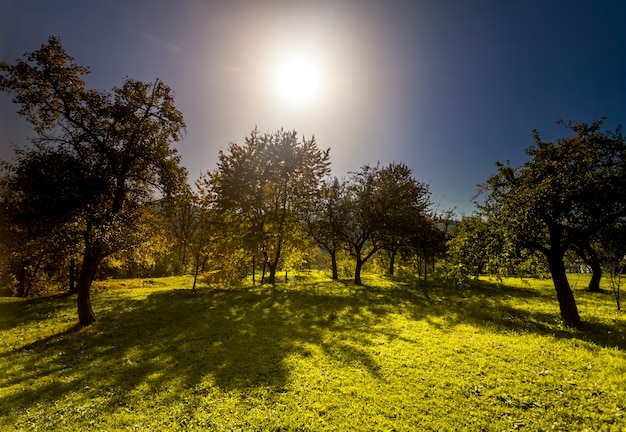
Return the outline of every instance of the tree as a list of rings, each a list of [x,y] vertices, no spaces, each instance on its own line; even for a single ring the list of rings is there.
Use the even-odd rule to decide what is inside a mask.
[[[18,283],[16,291],[17,296],[26,296],[35,293],[37,280],[46,266],[49,271],[51,267],[61,268],[65,259],[73,260],[79,250],[80,235],[64,214],[64,208],[71,207],[79,186],[57,188],[58,184],[67,184],[76,179],[75,173],[76,161],[56,149],[40,147],[35,151],[16,151],[16,164],[3,163],[1,167],[0,187],[2,191],[0,195],[0,204],[2,208],[2,224],[5,232],[1,240],[10,255],[9,265]],[[73,272],[70,270],[70,291],[73,287],[72,282]]]
[[[403,163],[391,163],[380,169],[378,176],[377,195],[376,202],[381,214],[380,219],[379,233],[381,244],[381,248],[387,252],[389,260],[389,267],[388,274],[393,277],[395,268],[396,256],[401,255],[409,255],[415,251],[413,239],[421,238],[421,244],[425,246],[424,240],[432,238],[424,235],[429,231],[430,225],[427,210],[431,204],[430,199],[430,193],[427,185],[413,178],[411,169]]]
[[[323,151],[318,148],[314,138],[299,140],[296,132],[280,130],[272,134],[268,133],[261,135],[255,128],[242,146],[232,142],[227,152],[220,151],[217,170],[209,173],[202,181],[209,192],[207,196],[214,200],[216,208],[223,213],[223,220],[228,220],[231,228],[237,230],[237,235],[242,241],[254,268],[257,254],[262,256],[263,274],[269,269],[268,282],[273,284],[285,250],[290,244],[299,241],[302,216],[319,194],[321,181],[329,172],[329,150]]]
[[[606,272],[611,278],[615,277],[615,267],[626,253],[626,218],[622,217],[604,227],[592,238],[586,239],[572,247],[580,259],[591,269],[592,275],[588,288],[589,292],[601,292],[600,283],[602,277]]]
[[[338,280],[339,276],[338,272],[337,255],[343,247],[344,243],[341,236],[342,222],[341,204],[343,185],[336,177],[331,180],[327,181],[322,184],[321,191],[318,199],[313,201],[309,211],[304,213],[305,222],[309,233],[316,243],[328,253],[331,259],[332,280]]]
[[[200,215],[201,211],[197,196],[193,192],[189,186],[174,196],[161,202],[160,211],[161,219],[170,239],[172,250],[170,266],[171,270],[174,274],[184,274],[190,269],[190,261],[192,253],[194,237],[199,229]]]
[[[0,90],[11,94],[14,102],[20,106],[18,113],[32,124],[37,135],[33,140],[34,147],[25,151],[10,168],[9,181],[19,192],[16,208],[25,209],[26,215],[55,227],[70,227],[80,234],[83,247],[82,262],[77,283],[78,322],[87,326],[96,320],[90,301],[90,287],[103,258],[124,247],[142,215],[142,208],[154,201],[156,192],[166,196],[186,182],[186,171],[180,165],[180,158],[170,145],[181,138],[185,126],[182,115],[176,108],[171,90],[158,79],[151,83],[127,79],[122,86],[106,92],[87,89],[82,77],[89,72],[64,51],[59,38],[53,36],[39,49],[12,65],[0,61]],[[42,175],[46,182],[32,181],[31,175]]]
[[[545,255],[557,295],[563,320],[567,326],[576,326],[581,322],[575,299],[567,279],[564,262],[565,253],[574,246],[590,239],[604,227],[609,225],[626,213],[626,150],[620,127],[614,132],[600,130],[605,120],[601,118],[590,125],[576,122],[562,123],[575,134],[552,143],[542,141],[538,132],[532,132],[536,144],[525,151],[531,159],[519,167],[498,163],[498,172],[490,177],[482,186],[482,190],[488,194],[482,209],[509,237],[514,242],[522,247]]]
[[[590,238],[586,238],[571,246],[576,253],[591,270],[592,274],[588,287],[589,292],[601,292],[600,284],[603,272],[602,269],[602,257],[600,251],[597,249],[601,249],[600,245],[594,245],[595,242]]]
[[[616,303],[617,311],[621,310],[621,285],[626,267],[626,218],[621,218],[610,226],[604,229],[600,236],[602,240],[604,260],[610,283]]]
[[[350,254],[355,260],[354,282],[361,286],[361,272],[363,265],[381,249],[388,251],[390,258],[390,270],[392,274],[396,254],[410,245],[410,239],[425,219],[425,211],[429,204],[429,194],[427,186],[413,179],[411,170],[404,164],[391,163],[385,167],[364,165],[360,171],[354,173],[346,184],[341,199],[339,225],[341,236]]]
[[[454,265],[462,266],[466,270],[469,275],[476,277],[488,269],[491,259],[499,255],[501,251],[497,237],[492,234],[489,224],[486,220],[476,214],[471,216],[463,217],[459,223],[451,229],[450,236],[447,242],[448,250],[448,257]]]
[[[353,173],[344,190],[340,206],[341,236],[349,253],[355,260],[354,283],[362,286],[361,273],[363,265],[380,249],[381,245],[377,230],[380,226],[381,220],[380,207],[375,204],[376,193],[375,192],[378,168],[365,165],[360,172]]]
[[[446,238],[447,222],[431,213],[419,219],[410,231],[410,235],[408,238],[409,248],[404,251],[406,255],[403,257],[413,263],[414,270],[416,270],[418,283],[422,278],[426,282],[429,268],[434,274],[437,258],[445,256],[445,244]],[[427,300],[430,300],[427,284],[420,284],[420,286]]]

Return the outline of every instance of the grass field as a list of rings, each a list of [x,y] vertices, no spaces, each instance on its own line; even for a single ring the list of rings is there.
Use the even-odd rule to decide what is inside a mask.
[[[93,304],[99,322],[88,328],[76,328],[75,298],[29,299],[0,298],[0,430],[138,430],[294,431],[353,430],[371,431],[448,430],[626,430],[626,314],[617,312],[611,295],[584,293],[585,276],[571,277],[584,325],[577,330],[561,327],[554,293],[549,281],[510,279],[501,282],[479,281],[468,291],[461,292],[432,286],[428,302],[418,287],[373,276],[364,277],[365,287],[331,281],[317,274],[290,284],[222,290],[203,288],[194,295],[188,288],[191,280],[183,278],[107,282],[95,289]]]

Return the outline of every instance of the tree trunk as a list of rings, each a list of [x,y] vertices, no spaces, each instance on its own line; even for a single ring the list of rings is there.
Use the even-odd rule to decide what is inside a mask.
[[[69,294],[76,294],[76,280],[75,282],[76,272],[75,259],[71,257],[69,264]]]
[[[267,280],[267,282],[273,285],[276,283],[276,268],[277,268],[276,264],[268,261],[267,263],[269,270],[269,274]]]
[[[389,251],[389,260],[390,258],[389,267],[389,276],[394,276],[395,258],[396,253],[395,251],[391,251],[390,253]]]
[[[90,291],[91,285],[95,277],[101,259],[95,254],[86,249],[77,283],[77,305],[78,309],[79,323],[84,326],[88,326],[97,320],[91,306],[90,297]]]
[[[419,280],[421,280],[422,276],[422,261],[423,261],[418,255],[416,258],[415,265],[416,266],[414,266],[417,272],[418,281]]]
[[[255,276],[256,270],[256,258],[254,254],[253,253],[252,260],[252,285],[254,286],[256,283],[256,274]]]
[[[270,262],[268,260],[269,272],[270,270],[269,278],[268,282],[273,285],[276,283],[276,273],[279,264],[282,247],[282,233],[279,233],[277,244],[276,251],[274,255],[274,259]],[[281,221],[280,228],[281,230],[283,226],[283,224]]]
[[[602,269],[600,260],[596,252],[588,242],[582,247],[575,250],[585,263],[587,265],[591,268],[592,276],[588,287],[588,291],[597,293],[601,292],[600,283],[602,276]]]
[[[267,265],[267,255],[264,251],[264,260],[262,269],[261,280],[260,282],[262,286],[265,282],[265,277]]]
[[[357,254],[356,259],[355,271],[354,280],[355,285],[362,286],[361,275],[361,271],[363,263],[362,259],[360,255],[361,254]]]
[[[588,291],[596,293],[602,292],[600,287],[600,283],[602,276],[602,269],[599,260],[592,260],[589,262],[592,272],[592,276],[588,287]]]
[[[25,297],[26,295],[26,282],[27,274],[26,263],[23,261],[20,266],[17,279],[18,279],[18,284],[17,297]]]
[[[562,254],[551,252],[547,258],[552,278],[560,308],[561,316],[566,326],[575,327],[580,324],[580,318],[575,299],[568,281]]]
[[[202,269],[203,269],[206,262],[206,258],[202,259],[200,256],[196,255],[194,261],[195,259],[194,268],[195,266],[194,273],[194,278],[192,288],[192,290],[195,294],[196,290],[196,286],[198,277],[201,270]]]
[[[336,256],[336,252],[332,251],[334,252],[330,252],[331,259],[332,277],[333,280],[337,280],[339,279],[338,274],[337,260]]]

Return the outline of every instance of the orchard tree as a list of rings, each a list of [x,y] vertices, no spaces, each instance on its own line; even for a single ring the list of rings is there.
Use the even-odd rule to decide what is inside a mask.
[[[392,163],[385,167],[364,165],[360,171],[354,173],[346,184],[342,196],[340,210],[340,228],[341,236],[350,254],[355,260],[354,283],[361,286],[361,272],[363,265],[381,249],[387,250],[390,255],[390,272],[392,272],[396,254],[404,247],[409,245],[416,228],[420,226],[425,217],[425,211],[429,204],[429,194],[427,186],[412,178],[410,169],[404,164]]]
[[[427,239],[431,236],[424,236],[429,230],[429,218],[427,210],[431,204],[428,185],[413,178],[411,169],[405,163],[391,163],[378,171],[376,204],[381,215],[380,220],[379,233],[382,249],[387,252],[389,263],[388,274],[394,276],[396,258],[401,255],[408,256],[414,249],[412,239],[419,238]]]
[[[376,194],[378,166],[374,167],[365,164],[359,172],[353,173],[345,188],[341,202],[341,236],[349,253],[355,259],[354,283],[362,286],[361,273],[363,266],[381,248],[381,239],[377,231],[381,224],[380,206],[375,205],[375,200],[380,195]]]
[[[592,275],[588,287],[588,291],[597,293],[601,292],[600,284],[603,273],[602,266],[603,256],[602,245],[593,239],[591,238],[586,238],[571,246],[578,256],[588,267],[591,271]]]
[[[341,235],[343,222],[342,217],[341,204],[343,189],[344,185],[336,178],[323,182],[318,199],[312,201],[312,205],[307,212],[304,213],[306,225],[309,233],[316,243],[329,254],[331,261],[332,280],[338,280],[339,276],[338,271],[337,256],[344,246],[344,242]]]
[[[242,239],[244,248],[248,251],[248,260],[255,266],[257,254],[262,257],[263,274],[269,269],[267,283],[275,283],[277,270],[282,262],[284,251],[300,241],[302,217],[319,194],[321,181],[329,172],[329,150],[320,151],[314,138],[299,140],[296,131],[280,130],[276,132],[261,134],[255,128],[242,146],[232,142],[226,152],[220,151],[217,169],[207,174],[202,181],[209,193],[205,194],[213,200],[217,209],[223,214],[222,219],[228,221],[229,228],[237,231],[233,234]]]
[[[602,277],[605,271],[611,276],[616,258],[619,260],[626,254],[626,217],[622,217],[603,228],[592,238],[586,239],[572,247],[580,259],[591,269],[592,275],[587,289],[591,292],[601,292],[600,283]]]
[[[162,222],[170,239],[172,250],[171,270],[175,274],[186,274],[191,267],[193,243],[194,238],[199,228],[201,211],[197,196],[193,192],[190,187],[187,187],[176,195],[161,202],[160,211]]]
[[[434,273],[437,258],[445,255],[446,230],[441,227],[439,220],[435,215],[429,214],[425,214],[422,218],[418,219],[412,227],[409,239],[410,245],[409,256],[415,259],[418,275],[418,277],[423,276],[426,281],[429,267]]]
[[[58,37],[53,36],[39,49],[12,64],[0,61],[0,90],[10,94],[19,108],[18,113],[32,124],[36,133],[32,148],[22,151],[14,164],[9,167],[8,182],[18,191],[17,202],[10,203],[24,213],[15,219],[44,221],[51,226],[76,231],[82,242],[82,262],[77,283],[79,324],[88,325],[96,320],[90,301],[90,287],[103,258],[123,248],[142,217],[142,209],[155,200],[155,192],[165,197],[186,183],[186,171],[180,165],[180,159],[171,144],[181,138],[185,126],[182,115],[175,107],[172,91],[160,79],[148,84],[128,78],[122,86],[106,92],[87,89],[82,77],[90,72],[65,52]],[[46,178],[44,182],[36,181],[37,178]]]
[[[502,254],[502,245],[499,236],[493,232],[492,226],[487,220],[478,215],[463,217],[459,223],[451,229],[450,236],[447,242],[447,253],[453,267],[460,266],[470,275],[476,277],[486,271],[493,273],[496,271],[494,260]]]
[[[0,240],[6,249],[9,259],[8,264],[17,282],[16,295],[26,296],[34,293],[36,282],[46,263],[56,262],[56,267],[61,267],[64,260],[72,260],[79,251],[80,234],[66,216],[64,208],[72,206],[72,195],[76,193],[76,188],[64,187],[59,189],[55,185],[68,183],[72,180],[78,180],[76,176],[76,164],[80,161],[75,161],[55,149],[42,147],[34,151],[16,151],[16,164],[3,163],[0,172],[0,206],[2,210],[2,222],[4,232]],[[70,290],[74,287],[70,280]],[[74,272],[70,272],[71,279]]]
[[[574,122],[567,123],[559,122],[573,132],[572,136],[560,139],[554,143],[544,142],[537,131],[532,134],[536,143],[525,151],[531,159],[519,167],[498,163],[498,172],[490,177],[482,186],[482,190],[488,194],[481,208],[507,235],[510,240],[522,247],[545,255],[555,288],[563,321],[567,326],[576,326],[581,322],[575,299],[567,278],[564,260],[566,252],[575,246],[591,239],[602,229],[626,214],[626,147],[619,127],[615,132],[602,130],[604,118],[589,124]]]
[[[621,292],[621,286],[626,268],[626,218],[621,218],[609,227],[604,230],[599,237],[602,242],[602,251],[604,259],[603,263],[606,271],[609,276],[609,281],[615,298],[617,310],[621,310],[621,302],[620,298]]]

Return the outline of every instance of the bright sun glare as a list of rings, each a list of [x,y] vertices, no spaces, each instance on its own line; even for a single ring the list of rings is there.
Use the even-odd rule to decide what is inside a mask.
[[[314,102],[320,95],[322,88],[322,74],[319,65],[312,59],[305,56],[295,56],[286,59],[279,63],[274,75],[274,84],[277,92],[281,99],[290,104],[297,105],[305,105]]]

